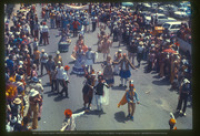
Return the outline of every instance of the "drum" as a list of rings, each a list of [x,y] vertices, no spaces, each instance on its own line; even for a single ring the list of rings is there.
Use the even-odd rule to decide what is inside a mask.
[[[69,48],[69,45],[72,43],[70,42],[61,42],[58,44],[58,48],[60,52],[68,52]]]

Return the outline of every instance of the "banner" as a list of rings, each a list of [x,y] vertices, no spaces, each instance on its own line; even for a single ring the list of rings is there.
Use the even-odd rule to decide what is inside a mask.
[[[89,10],[89,5],[80,6],[76,6],[67,4],[65,5],[65,9],[79,10]]]

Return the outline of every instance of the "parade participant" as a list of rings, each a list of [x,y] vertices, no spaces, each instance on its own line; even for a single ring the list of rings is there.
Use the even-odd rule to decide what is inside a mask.
[[[175,118],[173,114],[174,113],[170,113],[170,117],[171,117],[169,121],[170,130],[177,130],[177,127],[175,127],[176,122],[177,123]]]
[[[56,27],[59,28],[60,28],[61,20],[61,15],[59,11],[57,11],[56,18]]]
[[[55,10],[51,10],[50,15],[50,19],[51,29],[54,29],[55,27],[55,18],[56,14],[55,16]]]
[[[45,21],[44,23],[43,21],[41,29],[42,37],[43,41],[44,39],[44,45],[45,45],[49,44],[49,29]]]
[[[85,65],[85,55],[82,49],[79,47],[79,49],[76,53],[76,61],[73,67],[72,72],[76,74],[84,74],[84,68],[83,68]]]
[[[34,62],[37,66],[37,70],[39,70],[40,59],[40,55],[41,53],[38,49],[38,48],[37,46],[34,50],[34,57],[33,58]]]
[[[41,69],[41,77],[43,74],[43,67],[45,67],[45,68],[48,73],[47,68],[48,54],[46,53],[44,49],[42,49],[41,52],[43,54],[40,55]]]
[[[57,64],[55,76],[56,76],[56,87],[58,94],[59,92],[59,84],[62,84],[63,80],[63,76],[64,68],[65,67],[61,66],[61,62],[59,61],[58,60],[58,64]]]
[[[118,105],[119,108],[121,104],[122,105],[123,105],[127,103],[128,103],[128,118],[131,118],[129,119],[134,120],[134,117],[133,116],[135,112],[136,105],[137,104],[135,103],[140,104],[138,97],[138,95],[135,88],[134,83],[133,85],[134,81],[132,80],[130,80],[129,85],[129,90],[126,90],[125,94],[122,98]]]
[[[118,52],[115,52],[114,57],[114,62],[119,62],[122,58],[122,50],[120,49],[119,48]],[[119,74],[120,70],[119,63],[118,65],[114,65],[114,74],[120,75]]]
[[[100,43],[101,51],[103,53],[103,57],[105,60],[110,52],[110,47],[112,46],[112,42],[109,40],[107,35],[104,35],[103,39]]]
[[[12,102],[10,106],[11,108],[11,113],[12,117],[16,117],[17,120],[20,120],[22,114],[21,111],[22,107],[21,104],[22,102],[20,98],[16,97]]]
[[[38,105],[42,100],[41,96],[40,96],[39,92],[34,89],[31,89],[30,94],[29,100],[30,106],[30,108],[27,116],[30,121],[30,118],[32,112],[33,112],[32,127],[32,129],[37,129],[38,127],[38,115],[39,109]]]
[[[98,20],[98,19],[96,15],[91,17],[92,25],[92,31],[93,33],[96,29],[96,27]]]
[[[84,108],[86,108],[86,104],[88,103],[88,107],[87,110],[88,112],[91,108],[91,104],[93,96],[93,88],[96,82],[95,77],[96,75],[94,70],[92,70],[91,73],[89,73],[85,71],[85,78],[88,80],[84,83],[86,84],[84,85],[82,90],[83,94]]]
[[[140,67],[140,63],[142,59],[143,55],[144,47],[143,46],[143,42],[141,42],[143,41],[139,42],[139,45],[137,51],[137,55],[138,67]]]
[[[48,60],[46,65],[49,77],[50,83],[51,86],[52,82],[52,74],[51,74],[53,71],[53,66],[55,66],[55,64],[53,60],[52,59],[52,55],[49,55],[49,60]]]
[[[12,59],[13,59],[12,54],[11,56],[10,54],[9,59],[6,60],[6,63],[9,70],[10,75],[12,75],[13,71],[14,73],[13,65],[14,67],[14,63]]]
[[[73,26],[73,30],[74,32],[78,31],[78,27],[81,25],[77,19],[76,18],[72,24]]]
[[[183,80],[183,81],[180,87],[179,94],[180,94],[179,96],[179,100],[177,108],[177,112],[180,114],[184,114],[182,115],[186,116],[186,112],[188,97],[191,90],[190,85],[190,81],[186,78],[184,79]],[[183,100],[184,102],[183,111],[182,108],[182,104]]]
[[[62,126],[60,130],[61,132],[66,131],[72,131],[76,130],[76,128],[75,119],[80,116],[84,114],[86,112],[83,111],[79,113],[73,114],[72,115],[72,111],[70,109],[66,109],[64,112],[65,118],[62,124]]]
[[[135,59],[137,55],[137,45],[134,40],[132,40],[130,45],[129,48],[128,52],[129,50],[128,56],[130,61],[132,58],[132,64],[135,65],[134,61],[135,63]]]
[[[153,69],[155,69],[155,66],[157,65],[155,65],[157,61],[156,56],[156,49],[153,47],[150,51],[148,59],[148,67],[147,71],[149,72]]]
[[[114,83],[114,77],[112,67],[112,60],[110,55],[108,55],[107,58],[106,62],[102,64],[103,69],[104,67],[103,74],[104,78],[106,81],[106,82],[110,88]]]
[[[120,75],[121,84],[119,85],[120,87],[123,86],[123,79],[125,79],[125,87],[126,85],[126,84],[128,80],[128,79],[131,75],[131,73],[129,69],[129,65],[130,66],[134,69],[136,69],[134,65],[130,63],[130,62],[127,57],[126,53],[124,53],[122,59],[118,62],[113,62],[113,64],[120,64],[120,72],[119,77]]]
[[[41,97],[43,98],[43,94],[44,90],[43,86],[39,79],[37,77],[34,77],[31,79],[31,83],[29,85],[31,90],[32,88],[36,90],[34,91],[38,91]]]
[[[61,65],[63,65],[62,58],[60,55],[60,51],[58,51],[57,50],[56,55],[54,58],[54,62],[57,67],[59,60],[61,63]]]
[[[34,38],[35,38],[39,39],[40,25],[39,21],[37,20],[39,19],[36,19],[34,25]]]
[[[92,68],[94,57],[92,50],[91,52],[91,47],[89,47],[87,52],[86,53],[86,57],[85,64],[87,65],[87,69],[89,73],[93,68]]]
[[[100,52],[101,52],[101,49],[100,44],[103,39],[103,36],[106,35],[104,30],[100,29],[100,31],[97,36],[98,38],[98,42],[97,43],[98,47],[97,51]]]
[[[38,47],[39,43],[38,44],[38,39],[36,38],[34,38],[34,41],[32,43],[33,50],[34,49],[37,47]]]
[[[68,91],[69,77],[68,72],[70,68],[67,64],[64,68],[65,71],[63,71],[62,76],[62,84],[61,84],[63,88],[60,93],[61,96],[63,96],[63,92],[65,92],[66,97],[69,98]]]
[[[107,92],[105,92],[105,90],[104,86],[108,88],[109,87],[107,83],[106,85],[105,79],[104,81],[102,73],[100,70],[98,73],[98,81],[97,85],[93,86],[95,87],[93,88],[97,90],[95,91],[96,99],[97,109],[102,112],[103,112],[102,105],[104,100],[103,99],[103,95],[105,97],[107,96],[105,96]]]

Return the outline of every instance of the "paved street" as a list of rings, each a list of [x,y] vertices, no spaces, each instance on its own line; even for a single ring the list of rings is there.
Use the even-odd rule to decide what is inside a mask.
[[[179,95],[178,95],[177,91],[170,91],[170,83],[163,78],[159,78],[157,73],[153,71],[150,73],[144,73],[144,70],[147,65],[145,61],[142,61],[140,69],[135,70],[131,70],[131,79],[133,79],[139,98],[140,104],[136,106],[136,111],[134,117],[134,121],[127,120],[128,109],[126,104],[117,109],[117,104],[121,99],[125,92],[125,88],[119,88],[120,80],[120,76],[115,76],[115,83],[113,88],[110,88],[110,100],[108,106],[103,106],[104,113],[100,115],[96,112],[97,107],[92,105],[92,110],[88,113],[76,119],[76,129],[79,130],[144,130],[148,129],[153,130],[164,129],[169,130],[169,126],[168,122],[170,118],[170,112],[175,113]],[[41,120],[40,119],[39,124],[38,131],[42,130],[47,131],[59,130],[64,119],[64,110],[69,108],[75,113],[83,111],[83,105],[82,92],[83,82],[85,79],[84,77],[80,77],[75,74],[70,74],[69,94],[69,98],[63,97],[59,95],[50,93],[51,89],[48,85],[49,81],[49,77],[46,73],[43,77],[41,77],[44,88],[43,108]],[[44,49],[50,55],[55,56],[58,48],[58,42],[61,38],[55,36],[60,32],[56,29],[50,29],[50,44],[46,46],[40,46],[38,50]],[[186,112],[188,116],[184,117],[177,117],[177,123],[176,125],[178,129],[192,129],[192,108],[188,107]],[[94,32],[86,33],[84,36],[84,41],[87,46],[91,46],[93,51],[97,51],[97,33],[99,32],[99,28]],[[74,47],[78,37],[72,37],[72,42],[69,48],[69,52],[61,53],[63,60],[64,65],[70,65],[70,73],[74,64],[70,56]],[[98,62],[103,62],[103,55],[99,53],[99,58],[97,62],[94,66],[95,71],[103,70]],[[111,56],[113,57],[114,53],[118,50],[118,43],[114,42],[111,48]],[[36,8],[37,10],[39,16],[41,12],[41,6],[38,4]],[[126,46],[121,46],[122,52],[127,54]],[[106,31],[108,34],[109,30],[107,27]],[[48,25],[50,28],[50,23],[48,20]],[[136,59],[135,61],[136,65],[137,63]]]

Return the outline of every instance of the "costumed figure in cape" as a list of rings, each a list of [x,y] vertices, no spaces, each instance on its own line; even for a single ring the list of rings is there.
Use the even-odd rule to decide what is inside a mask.
[[[135,88],[133,82],[135,81],[131,80],[129,83],[129,89],[127,90],[126,91],[120,102],[118,104],[118,108],[122,105],[126,105],[124,104],[128,103],[128,115],[127,117],[132,120],[134,120],[134,117],[133,116],[135,112],[136,104],[136,103],[138,104],[140,103],[138,97],[138,95]]]

